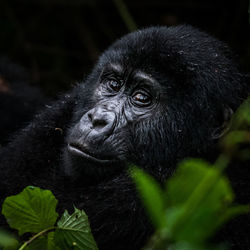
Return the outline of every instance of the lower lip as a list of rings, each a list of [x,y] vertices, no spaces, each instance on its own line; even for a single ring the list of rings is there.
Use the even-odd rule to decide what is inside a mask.
[[[68,145],[68,151],[74,155],[82,157],[86,159],[97,163],[106,164],[111,162],[111,160],[107,160],[99,159],[89,155],[89,154],[86,153],[77,148],[70,145]]]

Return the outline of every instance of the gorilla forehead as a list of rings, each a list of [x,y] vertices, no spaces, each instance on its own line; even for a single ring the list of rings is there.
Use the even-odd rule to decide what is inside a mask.
[[[152,67],[156,67],[163,66],[165,70],[171,68],[176,70],[176,66],[179,66],[178,73],[180,72],[180,66],[182,66],[182,70],[187,69],[188,66],[196,64],[197,65],[208,66],[211,62],[215,65],[224,64],[227,62],[220,58],[218,53],[223,54],[223,53],[228,54],[228,49],[222,44],[216,40],[212,39],[206,34],[197,30],[192,27],[187,26],[172,27],[153,27],[134,32],[127,35],[118,40],[112,45],[109,48],[103,55],[100,60],[101,65],[105,61],[119,62],[124,65],[128,65],[135,68],[147,69],[149,64]]]
[[[175,92],[185,90],[188,94],[192,95],[197,99],[197,92],[199,93],[198,98],[207,103],[209,97],[212,102],[223,103],[232,107],[237,106],[239,102],[235,96],[242,96],[241,89],[236,89],[237,82],[242,81],[242,77],[232,59],[232,54],[225,44],[190,26],[183,25],[175,27],[153,27],[134,32],[127,35],[118,40],[106,50],[100,58],[94,71],[101,71],[105,65],[109,63],[121,65],[124,70],[132,69],[133,70],[140,70],[155,78],[162,86],[173,87]]]

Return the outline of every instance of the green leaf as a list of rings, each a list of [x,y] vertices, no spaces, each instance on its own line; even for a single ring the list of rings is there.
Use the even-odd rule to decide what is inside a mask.
[[[232,202],[234,197],[233,192],[231,188],[227,179],[221,175],[218,169],[212,166],[205,161],[198,159],[189,159],[182,162],[179,166],[174,176],[167,181],[166,186],[167,194],[166,192],[168,206],[175,206],[181,204],[185,202],[189,199],[191,194],[192,194],[196,191],[200,198],[204,201],[210,199],[217,200],[221,198],[228,202]],[[219,192],[216,192],[216,184],[220,188]],[[213,195],[209,196],[202,196],[204,195],[213,192]],[[200,189],[197,191],[195,190]]]
[[[15,238],[10,234],[6,232],[1,230],[0,233],[0,249],[4,248],[7,249],[17,249],[17,248],[19,244],[19,243],[16,238]]]
[[[96,250],[98,249],[94,239],[91,233],[91,231],[89,225],[88,218],[84,211],[79,210],[75,208],[74,214],[70,215],[66,209],[65,211],[61,218],[58,222],[58,228],[55,233],[55,240],[58,246],[62,248],[63,249],[73,249]]]
[[[19,236],[27,232],[36,233],[48,228],[53,227],[55,223],[58,216],[55,209],[56,209],[57,201],[51,191],[47,190],[43,190],[39,188],[30,186],[25,188],[20,194],[12,196],[6,198],[3,204],[2,212],[10,226],[11,227],[17,229],[19,232]]]
[[[229,133],[223,138],[222,142],[223,144],[226,148],[228,150],[240,144],[241,143],[248,142],[249,144],[250,140],[250,132],[248,131],[243,131],[237,130]]]
[[[206,240],[220,225],[224,221],[218,219],[223,217],[228,210],[229,206],[232,202],[234,197],[232,190],[227,179],[223,177],[218,169],[201,160],[185,160],[179,167],[174,177],[171,178],[167,183],[166,200],[167,198],[167,208],[166,213],[167,221],[166,225],[172,236],[177,241],[186,241],[197,244]]]
[[[237,110],[234,116],[233,115],[232,124],[232,129],[237,129],[241,128],[241,129],[245,128],[249,128],[250,122],[250,98],[246,99]]]
[[[236,217],[236,216],[248,213],[250,213],[250,205],[236,205],[238,206],[234,206],[227,209],[223,215],[219,218],[218,217],[218,222],[216,223],[221,224],[222,224],[234,217]]]
[[[165,223],[164,219],[165,215],[164,210],[164,195],[162,190],[160,186],[152,177],[141,170],[137,168],[133,168],[131,171],[131,175],[135,182],[138,190],[151,219],[156,228],[160,228],[164,227]]]

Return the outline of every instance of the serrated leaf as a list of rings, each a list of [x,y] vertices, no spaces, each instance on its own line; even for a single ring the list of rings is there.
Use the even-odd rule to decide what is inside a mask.
[[[164,218],[165,218],[164,207],[164,195],[162,190],[160,186],[152,177],[141,170],[137,168],[133,168],[131,171],[131,174],[136,184],[136,186],[139,192],[149,214],[156,228],[160,228],[164,227],[165,223]]]
[[[2,213],[5,217],[10,227],[17,229],[19,232],[19,236],[27,232],[36,233],[48,228],[53,227],[55,223],[58,216],[56,209],[57,201],[51,191],[47,190],[43,190],[37,187],[33,187],[29,186],[31,187],[27,187],[19,194],[12,196],[6,198],[3,204]]]
[[[78,250],[82,249],[87,250],[97,250],[98,248],[94,239],[91,233],[91,230],[89,225],[88,218],[86,214],[83,210],[79,210],[75,208],[74,214],[70,215],[67,210],[66,210],[57,224],[58,228],[55,233],[55,240],[57,245],[63,249],[74,249]]]

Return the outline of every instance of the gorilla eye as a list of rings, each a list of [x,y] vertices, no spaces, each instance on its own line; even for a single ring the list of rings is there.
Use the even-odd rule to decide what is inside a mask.
[[[108,88],[116,92],[118,92],[122,86],[121,82],[120,81],[112,80],[108,80],[107,84]]]
[[[152,100],[151,96],[150,95],[143,92],[136,92],[132,97],[134,102],[136,103],[134,104],[137,104],[141,106],[150,105]]]

